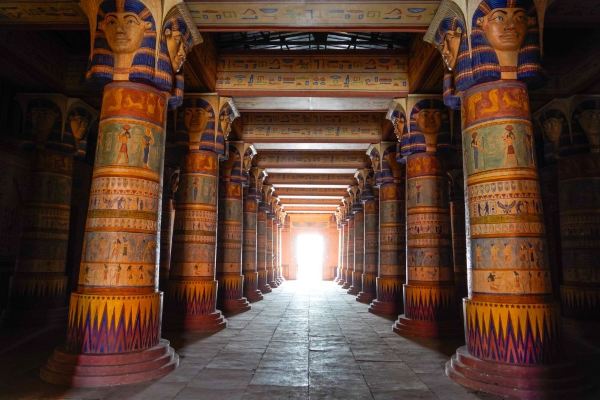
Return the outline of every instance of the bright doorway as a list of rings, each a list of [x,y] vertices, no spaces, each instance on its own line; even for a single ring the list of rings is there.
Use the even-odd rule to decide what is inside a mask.
[[[309,233],[297,235],[295,250],[298,268],[297,279],[305,283],[313,283],[321,281],[323,276],[324,252],[325,245],[323,236],[319,234]]]

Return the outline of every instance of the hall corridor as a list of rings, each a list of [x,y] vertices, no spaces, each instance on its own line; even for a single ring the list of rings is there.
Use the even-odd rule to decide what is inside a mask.
[[[180,356],[180,367],[159,381],[116,388],[96,389],[66,389],[45,384],[37,376],[39,369],[54,345],[50,340],[44,340],[38,353],[39,366],[19,373],[18,365],[10,365],[10,356],[0,357],[3,365],[0,386],[0,399],[138,399],[142,400],[169,399],[233,400],[238,399],[442,399],[493,399],[489,395],[475,394],[453,382],[444,375],[444,364],[460,343],[448,341],[409,340],[392,333],[392,322],[369,313],[366,305],[359,303],[333,282],[319,282],[306,286],[297,281],[287,281],[263,300],[252,304],[252,310],[229,318],[228,328],[211,336],[188,336],[174,340],[166,331],[162,336],[169,338]]]

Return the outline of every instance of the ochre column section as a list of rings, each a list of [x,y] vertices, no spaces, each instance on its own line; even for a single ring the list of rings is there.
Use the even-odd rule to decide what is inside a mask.
[[[572,156],[561,159],[559,165],[559,192],[563,274],[562,278],[561,293],[562,312],[565,317],[581,320],[600,321],[600,239],[598,226],[600,226],[600,153],[591,153]]]
[[[376,314],[396,318],[402,309],[402,288],[405,272],[405,254],[404,250],[405,236],[404,184],[403,179],[395,178],[388,178],[380,183],[379,212],[379,269],[376,284],[377,297],[371,304],[369,311]],[[396,165],[400,170],[398,176],[403,177],[404,165]]]
[[[259,274],[257,268],[257,218],[258,202],[255,188],[248,187],[244,189],[244,207],[243,242],[243,247],[242,266],[244,278],[244,296],[251,302],[255,302],[263,299],[263,295],[258,288],[259,280]]]
[[[352,284],[352,279],[354,268],[355,259],[354,248],[354,216],[352,213],[352,206],[350,203],[349,208],[349,212],[347,218],[347,244],[346,253],[347,257],[345,282],[342,288],[345,289],[349,289]]]
[[[275,224],[273,212],[272,208],[269,208],[269,211],[267,215],[266,228],[266,242],[265,259],[267,274],[267,282],[271,288],[276,288],[279,286],[275,280],[274,261],[274,237],[273,233]]]
[[[362,275],[362,290],[357,297],[357,301],[368,304],[376,297],[376,282],[378,269],[379,249],[379,204],[378,194],[371,197],[367,197],[364,201],[364,271]]]
[[[180,188],[176,196],[176,209],[172,253],[171,269],[166,302],[165,329],[184,331],[213,332],[225,328],[226,322],[216,306],[218,285],[215,279],[216,248],[217,226],[218,154],[209,150],[190,149],[184,160],[180,180]]]
[[[15,273],[11,278],[8,308],[3,321],[4,326],[35,325],[43,325],[65,321],[67,316],[66,302],[67,296],[67,277],[65,273],[70,221],[71,195],[73,168],[73,156],[56,151],[42,148],[37,148],[33,157],[33,167],[29,180],[31,185],[24,203],[22,234],[20,246],[15,268]]]
[[[556,363],[562,356],[559,334],[559,309],[552,299],[551,281],[549,271],[539,184],[535,158],[528,95],[525,84],[519,81],[502,80],[473,86],[465,92],[462,101],[464,165],[467,189],[467,264],[469,279],[469,296],[464,302],[466,346],[460,348],[447,365],[446,372],[453,379],[466,386],[499,394],[528,398],[541,398],[555,390],[548,385],[548,377],[560,382],[561,390],[583,389],[581,382],[572,378],[575,370],[570,364]],[[494,113],[474,107],[482,99],[497,107]],[[517,105],[496,99],[519,99]]]
[[[289,270],[291,262],[291,258],[293,253],[293,245],[291,233],[291,224],[289,216],[286,215],[284,218],[284,222],[282,227],[281,236],[281,257],[282,279],[285,280],[290,278]]]
[[[166,341],[161,341],[162,293],[158,291],[158,254],[165,133],[167,94],[146,85],[124,82],[105,85],[83,250],[78,285],[70,299],[66,347],[57,349],[41,373],[43,379],[53,383],[77,386],[99,386],[137,382],[162,376],[176,367],[178,360]],[[118,364],[118,372],[112,369]]]
[[[231,171],[236,169],[235,165],[233,168],[223,168],[224,172],[221,176],[219,207],[219,223],[217,267],[217,278],[220,287],[218,293],[218,305],[223,312],[230,314],[242,312],[249,310],[251,306],[243,295],[244,278],[242,274],[242,231],[244,214],[243,205],[243,189],[242,184]],[[235,149],[230,146],[229,160],[225,163],[236,162],[234,157]]]
[[[364,269],[364,211],[359,199],[357,199],[357,203],[355,204],[354,225],[354,268],[352,272],[352,284],[347,293],[349,294],[356,295],[362,290],[362,276]],[[357,195],[358,198],[361,195]]]
[[[263,201],[259,201],[259,206],[257,214],[257,257],[258,279],[258,289],[264,294],[272,291],[268,281],[268,270],[266,254],[267,246],[267,210],[266,205]]]
[[[394,327],[395,332],[404,335],[424,337],[441,337],[463,333],[459,322],[453,277],[450,216],[448,205],[447,180],[439,159],[434,151],[408,155],[406,161],[406,195],[407,223],[406,234],[407,280],[404,286],[404,314],[400,316]]]

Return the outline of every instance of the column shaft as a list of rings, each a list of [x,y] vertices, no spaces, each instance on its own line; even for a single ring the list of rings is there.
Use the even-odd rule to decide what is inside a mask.
[[[361,205],[361,210],[356,212],[354,216],[354,267],[352,273],[352,284],[348,290],[348,294],[357,295],[362,289],[362,276],[364,268],[364,212]]]
[[[275,223],[274,218],[272,213],[267,214],[266,229],[266,245],[265,260],[267,268],[267,279],[268,283],[271,288],[276,288],[279,286],[275,280],[274,259],[275,256],[274,251],[274,229]]]
[[[226,326],[226,322],[216,307],[218,283],[215,279],[216,257],[218,182],[218,154],[208,150],[195,150],[189,152],[185,157],[180,180],[180,186],[176,198],[176,210],[173,239],[171,269],[166,301],[166,310],[164,326],[166,330],[190,330],[204,332],[210,332],[222,329]]]
[[[221,175],[219,207],[219,221],[217,249],[217,278],[220,287],[218,293],[218,305],[220,309],[229,314],[243,312],[249,310],[250,306],[247,300],[243,295],[244,277],[242,273],[242,233],[244,213],[243,206],[242,183],[234,181],[229,175]]]
[[[269,284],[267,258],[266,254],[267,248],[267,221],[268,219],[266,210],[263,204],[259,203],[259,207],[257,215],[257,257],[258,279],[258,288],[263,293],[270,293],[272,290]]]
[[[378,197],[364,201],[364,271],[362,275],[362,291],[357,295],[357,300],[363,303],[369,304],[376,296],[376,281],[378,268],[379,248],[379,216]]]
[[[342,287],[344,289],[349,289],[352,284],[352,277],[354,269],[355,258],[354,249],[354,215],[349,215],[347,223],[347,232],[348,236],[347,239],[346,256],[347,256],[345,281]]]
[[[258,289],[259,277],[257,266],[257,215],[258,203],[256,197],[249,188],[244,188],[244,204],[243,245],[242,266],[244,278],[244,296],[251,302],[255,302],[263,299],[262,292]]]
[[[407,268],[406,276],[407,280],[404,286],[404,314],[400,316],[394,327],[394,331],[400,334],[424,337],[436,337],[461,334],[453,277],[450,216],[448,202],[446,177],[438,156],[432,152],[411,154],[407,156],[406,202],[407,216],[406,240]]]
[[[402,285],[405,279],[405,254],[404,250],[405,240],[405,233],[404,186],[403,182],[383,182],[380,187],[379,210],[379,268],[376,286],[377,297],[371,304],[369,311],[374,313],[395,318],[402,311]]]

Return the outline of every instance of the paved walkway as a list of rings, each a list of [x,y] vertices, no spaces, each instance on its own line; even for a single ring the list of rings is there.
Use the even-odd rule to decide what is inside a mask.
[[[194,400],[277,399],[489,399],[493,397],[473,393],[450,381],[444,374],[444,364],[459,343],[408,340],[393,333],[391,329],[392,322],[368,313],[367,306],[358,302],[332,282],[320,282],[308,288],[295,281],[288,281],[260,302],[253,304],[251,311],[229,318],[228,329],[208,337],[190,336],[172,341],[181,357],[180,367],[170,375],[156,382],[108,389],[82,390],[61,389],[42,383],[37,377],[38,369],[54,346],[48,338],[29,349],[34,353],[9,366],[7,360],[0,357],[0,399],[137,399],[144,400],[161,399]]]

